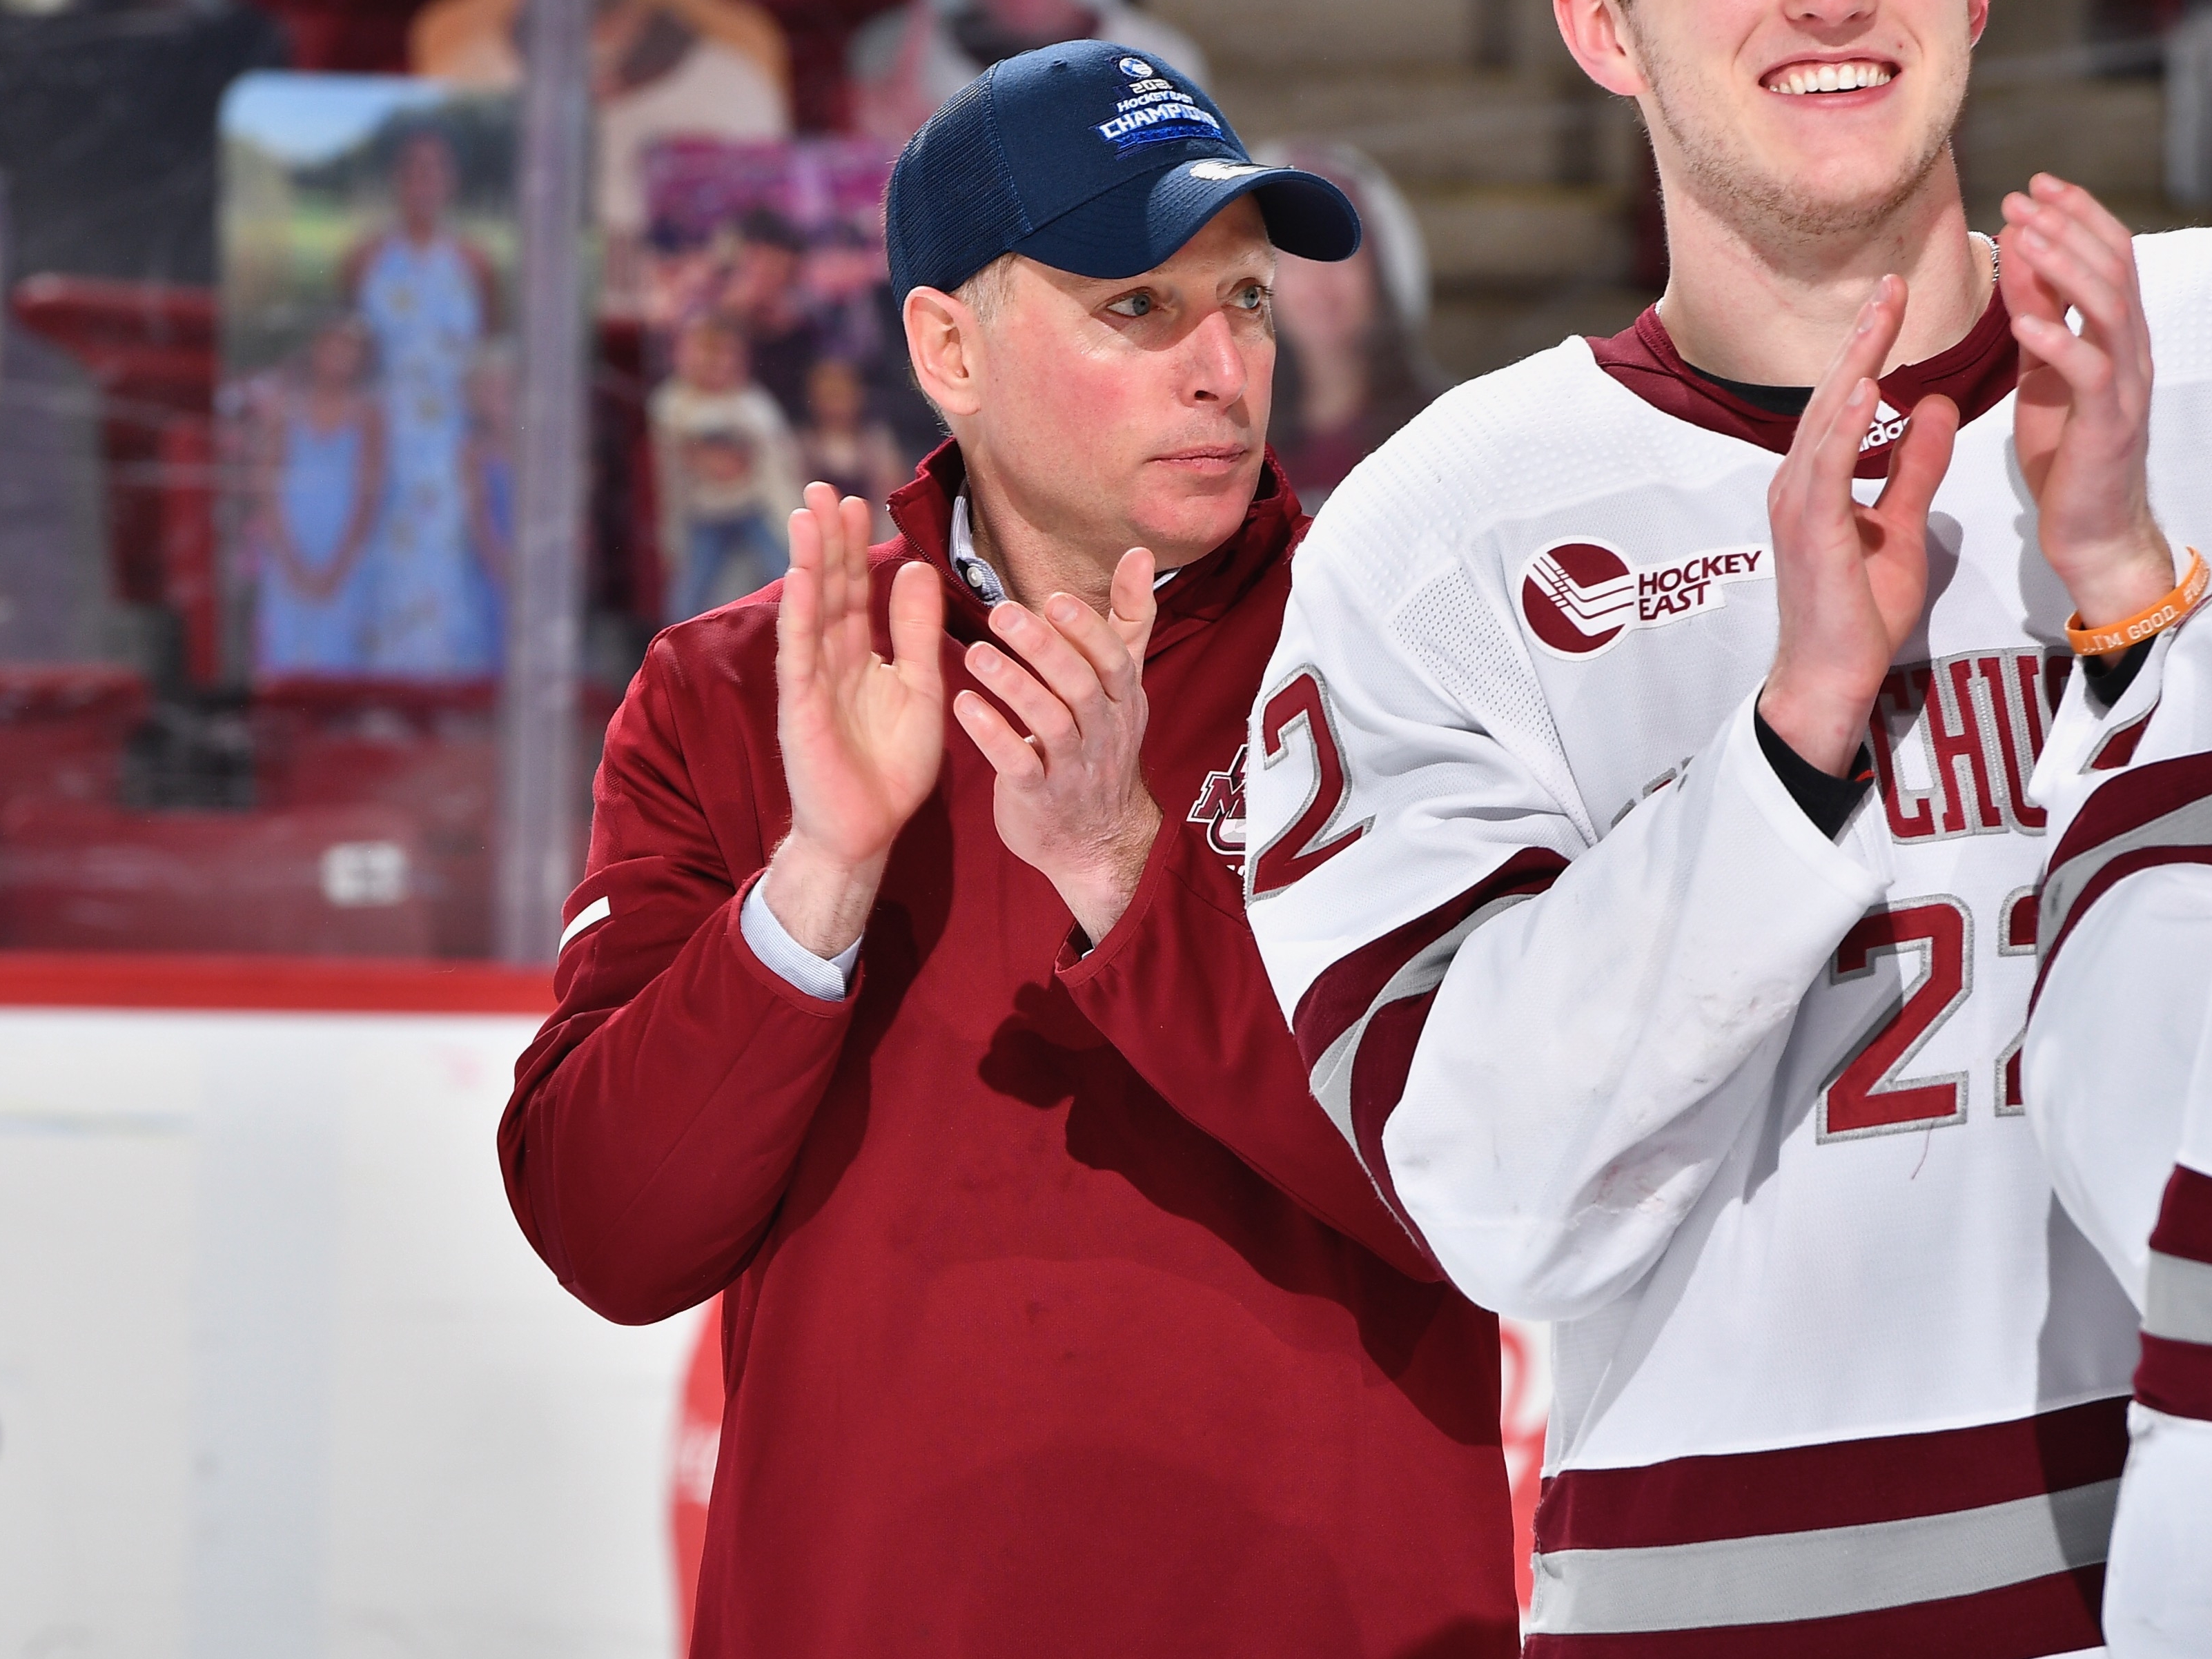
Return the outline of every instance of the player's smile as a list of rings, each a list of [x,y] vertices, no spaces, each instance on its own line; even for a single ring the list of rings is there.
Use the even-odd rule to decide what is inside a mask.
[[[1856,55],[1845,57],[1804,56],[1770,70],[1759,82],[1768,93],[1784,96],[1808,98],[1823,106],[1853,107],[1875,101],[1902,71],[1893,61],[1876,57]]]

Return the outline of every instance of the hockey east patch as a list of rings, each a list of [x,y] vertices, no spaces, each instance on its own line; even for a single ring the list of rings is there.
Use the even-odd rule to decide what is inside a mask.
[[[1710,550],[1641,567],[1608,544],[1587,540],[1557,542],[1540,550],[1523,566],[1518,600],[1529,634],[1548,653],[1567,659],[1589,659],[1609,649],[1631,630],[1663,626],[1724,605],[1729,584],[1771,578],[1771,550],[1764,545],[1741,545]]]

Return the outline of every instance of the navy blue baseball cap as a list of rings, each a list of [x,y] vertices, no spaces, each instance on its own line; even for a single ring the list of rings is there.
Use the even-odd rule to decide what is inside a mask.
[[[885,198],[886,243],[894,292],[900,301],[916,285],[951,290],[1009,251],[1078,275],[1111,280],[1135,276],[1161,264],[1233,199],[1255,195],[1273,243],[1285,252],[1319,260],[1342,260],[1358,250],[1361,234],[1357,211],[1338,186],[1309,171],[1255,164],[1219,109],[1201,89],[1164,62],[1107,42],[1079,40],[1005,58],[951,97],[908,143],[893,168]]]

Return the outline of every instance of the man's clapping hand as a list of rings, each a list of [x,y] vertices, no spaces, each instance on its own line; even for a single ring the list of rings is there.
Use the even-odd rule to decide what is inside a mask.
[[[867,550],[871,516],[868,505],[817,482],[805,489],[806,507],[791,516],[791,564],[778,613],[778,734],[793,810],[792,832],[774,854],[764,883],[768,906],[791,938],[821,958],[833,958],[860,937],[893,840],[935,784],[943,755],[943,691],[939,660],[944,601],[939,573],[925,563],[908,563],[895,577],[888,605],[892,659],[887,662],[872,650]]]
[[[1001,839],[1011,851],[1048,877],[1088,939],[1101,940],[1122,915],[1133,896],[1163,818],[1141,775],[1140,754],[1147,716],[1142,665],[1156,615],[1153,555],[1141,547],[1123,556],[1113,578],[1108,617],[1065,592],[1050,596],[1041,616],[1011,600],[994,608],[991,629],[1022,661],[984,641],[969,647],[969,671],[1028,727],[1025,738],[985,696],[965,690],[955,699],[953,714],[997,772],[994,815]]]

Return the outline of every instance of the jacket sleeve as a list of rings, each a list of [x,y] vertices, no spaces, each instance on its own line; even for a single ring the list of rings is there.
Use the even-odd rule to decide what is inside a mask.
[[[1775,775],[1756,738],[1752,697],[1722,715],[1705,747],[1601,833],[1577,790],[1538,681],[1500,594],[1484,592],[1449,530],[1360,520],[1356,491],[1346,514],[1334,498],[1302,550],[1283,633],[1255,714],[1247,775],[1250,909],[1258,943],[1322,1108],[1456,1285],[1481,1304],[1522,1318],[1579,1318],[1608,1304],[1648,1273],[1770,1092],[1798,1005],[1845,933],[1884,890],[1884,878],[1818,831]]]
[[[763,1235],[841,1054],[854,1000],[824,1001],[801,994],[755,957],[738,924],[743,896],[764,864],[762,826],[751,812],[710,824],[692,784],[671,684],[679,674],[665,639],[657,643],[611,725],[595,787],[592,843],[586,877],[565,908],[572,935],[556,968],[556,1011],[518,1064],[517,1085],[500,1126],[499,1148],[511,1205],[531,1243],[568,1288],[593,1310],[621,1322],[649,1323],[707,1299],[732,1280]],[[726,751],[743,738],[718,726],[714,742]]]
[[[1319,1219],[1364,1245],[1404,1274],[1433,1282],[1440,1272],[1386,1206],[1346,1144],[1312,1103],[1302,1062],[1269,986],[1235,876],[1193,826],[1170,817],[1160,830],[1134,896],[1113,930],[1084,957],[1071,944],[1059,963],[1060,979],[1085,1015],[1146,1081],[1180,1113]]]

